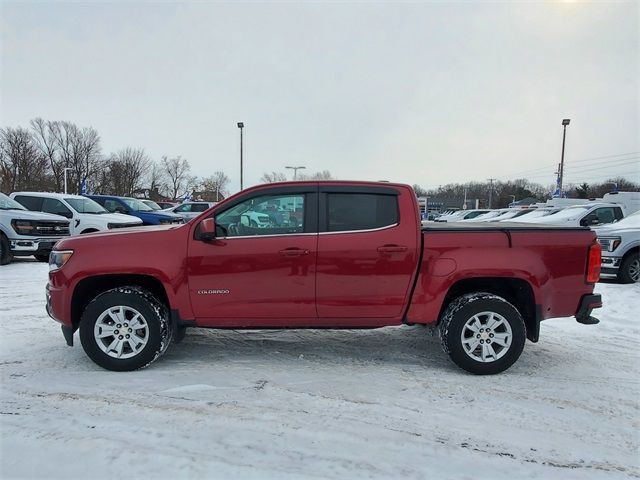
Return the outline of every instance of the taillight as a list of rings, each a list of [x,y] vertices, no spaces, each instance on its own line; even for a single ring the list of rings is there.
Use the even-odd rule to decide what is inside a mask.
[[[588,258],[586,274],[586,282],[590,284],[594,284],[598,282],[600,278],[601,268],[601,256],[602,248],[600,244],[595,241],[589,248],[588,254]]]

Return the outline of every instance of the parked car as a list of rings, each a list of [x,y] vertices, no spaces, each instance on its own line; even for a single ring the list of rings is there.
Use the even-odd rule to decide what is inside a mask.
[[[640,210],[616,223],[594,228],[602,248],[602,277],[614,277],[625,283],[636,283],[640,281]]]
[[[140,200],[152,209],[158,211],[164,209],[159,204],[154,201],[147,199],[140,199]],[[166,208],[171,208],[169,207],[163,207]]]
[[[434,222],[454,222],[472,219],[483,214],[490,212],[490,210],[486,209],[474,209],[470,210],[461,210],[457,211],[450,215],[437,218]]]
[[[162,209],[166,209],[174,207],[180,204],[178,202],[160,201],[156,201],[158,202],[154,202]]]
[[[10,196],[30,211],[37,211],[59,215],[69,219],[71,235],[83,234],[119,228],[140,226],[144,223],[137,217],[123,214],[113,214],[94,201],[84,196],[65,194],[41,192],[14,192]]]
[[[371,328],[407,324],[438,325],[444,349],[459,367],[476,374],[493,374],[505,370],[519,358],[526,340],[538,341],[540,321],[548,318],[575,316],[579,323],[594,324],[592,310],[601,306],[601,297],[592,291],[599,278],[601,248],[590,228],[507,224],[433,223],[421,229],[415,191],[408,185],[386,183],[322,181],[259,185],[239,192],[182,226],[98,233],[60,241],[51,256],[46,310],[59,323],[69,346],[77,329],[85,352],[98,366],[117,371],[133,370],[146,366],[164,353],[171,342],[182,340],[186,327],[235,328]],[[242,215],[266,204],[300,213],[302,221],[259,227],[247,225]]]
[[[537,220],[536,223],[541,224],[551,224],[571,226],[593,226],[612,223],[620,220],[625,217],[622,207],[616,204],[598,203],[590,203],[567,207],[554,214],[545,216]]]
[[[506,214],[499,216],[499,217],[488,221],[497,222],[509,222],[513,221],[518,222],[520,218],[526,218],[527,215],[535,212],[537,210],[534,208],[512,208],[510,212],[504,213]]]
[[[141,201],[137,199],[129,197],[124,197],[101,195],[88,195],[87,197],[98,203],[110,212],[115,213],[125,214],[137,217],[142,221],[144,225],[157,225],[183,223],[183,219],[177,215],[169,212],[159,211],[155,211],[150,207]]]
[[[542,218],[547,216],[552,215],[564,209],[560,207],[552,208],[542,207],[538,207],[523,215],[516,218],[518,219],[512,220],[521,223],[536,223]]]
[[[207,210],[216,204],[215,202],[194,201],[192,202],[185,202],[177,206],[166,209],[162,211],[173,213],[183,218],[183,220],[188,221],[197,216],[203,212]]]
[[[66,218],[56,215],[29,211],[17,202],[4,194],[0,193],[0,265],[5,265],[11,262],[14,256],[35,256],[38,261],[48,261],[50,252],[56,242],[69,235],[69,222]]]
[[[499,216],[504,214],[510,211],[511,209],[506,208],[504,209],[499,209],[491,210],[479,215],[469,219],[461,220],[467,222],[481,222],[488,221]]]

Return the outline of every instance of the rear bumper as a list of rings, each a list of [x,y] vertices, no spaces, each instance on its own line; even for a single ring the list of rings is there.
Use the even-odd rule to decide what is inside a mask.
[[[600,321],[596,318],[591,316],[593,309],[602,307],[602,300],[600,294],[589,294],[582,297],[577,311],[575,315],[576,320],[580,323],[585,324],[596,324]]]

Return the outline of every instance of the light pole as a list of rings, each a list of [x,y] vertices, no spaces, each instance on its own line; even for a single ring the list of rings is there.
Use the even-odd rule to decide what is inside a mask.
[[[560,168],[559,179],[559,198],[562,198],[563,179],[564,159],[565,146],[566,130],[567,125],[570,123],[570,119],[562,119],[563,131],[563,135],[562,148]]]
[[[243,133],[244,123],[242,122],[238,122],[237,125],[240,130],[240,190],[243,190]]]
[[[294,174],[293,178],[294,182],[297,178],[297,171],[300,169],[306,169],[306,167],[304,166],[287,166],[284,168],[294,170]]]
[[[73,170],[73,168],[69,167],[65,167],[64,170],[64,193],[67,194],[67,171],[69,170]]]

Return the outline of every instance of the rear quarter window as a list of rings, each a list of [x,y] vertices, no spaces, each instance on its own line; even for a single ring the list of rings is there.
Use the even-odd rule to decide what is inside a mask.
[[[349,193],[327,193],[327,230],[331,232],[342,231],[369,230],[393,225],[399,223],[398,201],[396,195]]]

